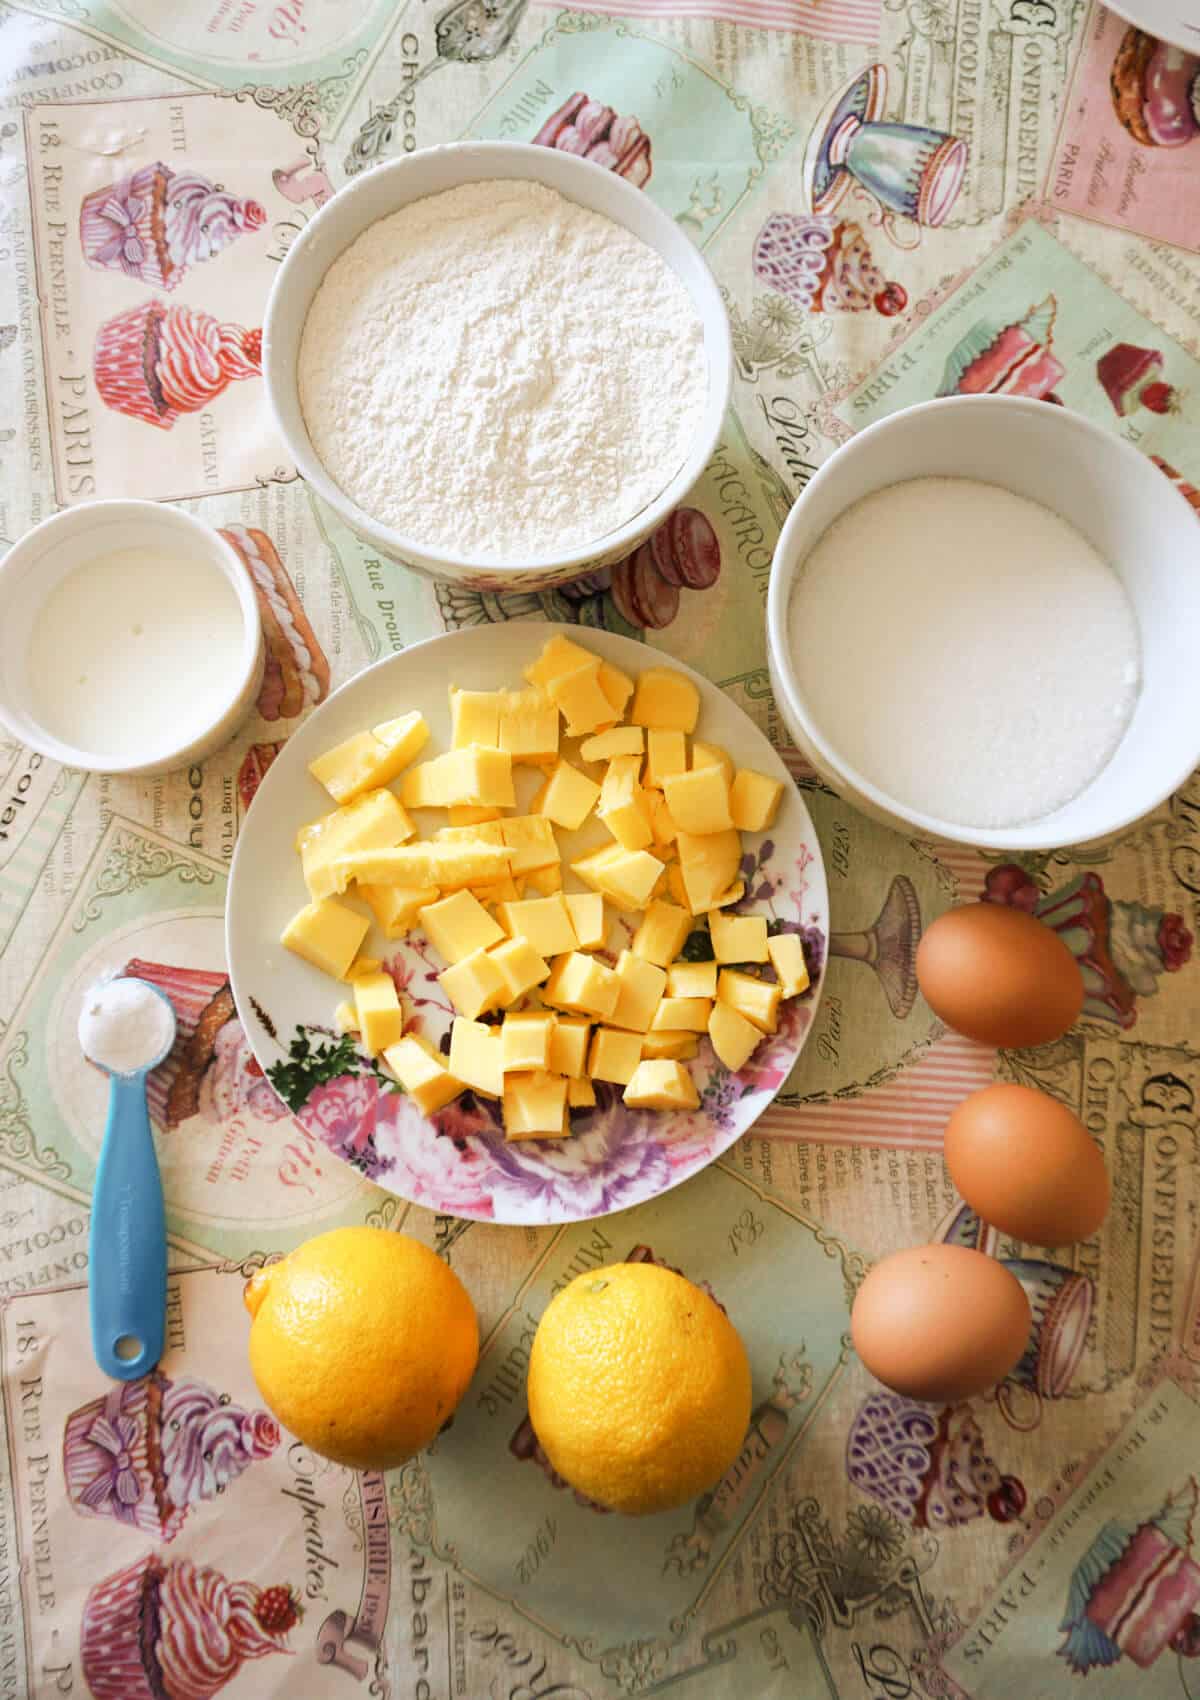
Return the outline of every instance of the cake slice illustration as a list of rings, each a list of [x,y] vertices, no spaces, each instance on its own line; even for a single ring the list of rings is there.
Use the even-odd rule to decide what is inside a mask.
[[[220,535],[234,548],[251,575],[263,625],[266,654],[264,677],[257,705],[261,717],[268,721],[293,718],[324,701],[330,685],[330,668],[322,648],[304,610],[291,579],[270,537],[265,532],[238,523],[220,529]]]
[[[1019,1517],[1027,1501],[1024,1486],[1016,1477],[1002,1474],[987,1450],[984,1438],[970,1406],[961,1404],[940,1409],[882,1389],[868,1396],[854,1417],[847,1439],[846,1466],[851,1485],[873,1498],[904,1523],[937,1531],[954,1529],[986,1515],[1002,1525]]]
[[[113,1387],[107,1393],[74,1410],[65,1421],[63,1463],[69,1501],[81,1516],[106,1517],[167,1542],[181,1530],[191,1507],[223,1493],[250,1464],[268,1458],[279,1444],[279,1427],[268,1411],[244,1409],[190,1375],[171,1379],[157,1372]]]
[[[168,997],[176,1013],[177,1035],[168,1057],[147,1076],[147,1096],[152,1118],[162,1128],[170,1131],[196,1115],[219,1125],[240,1114],[250,1114],[263,1121],[278,1121],[288,1114],[255,1060],[238,1017],[226,972],[186,968],[135,958],[125,964],[122,973],[154,983]]]
[[[105,321],[97,333],[93,359],[93,373],[99,396],[110,409],[164,429],[171,429],[180,415],[205,409],[234,382],[261,376],[261,332],[218,320],[194,308],[152,300]]]
[[[1097,360],[1096,368],[1097,376],[1118,417],[1127,417],[1142,407],[1161,415],[1178,411],[1177,391],[1163,378],[1163,356],[1159,351],[1119,342]]]
[[[118,270],[139,281],[167,291],[175,289],[192,265],[205,262],[222,252],[239,237],[263,226],[267,213],[259,202],[234,195],[195,171],[177,171],[156,161],[83,198],[80,213],[80,238],[84,259],[94,268]]]
[[[150,1554],[99,1582],[86,1597],[81,1624],[80,1655],[84,1678],[95,1700],[209,1700],[236,1677],[246,1662],[289,1651],[284,1638],[301,1616],[294,1595],[286,1584],[263,1588],[249,1581],[229,1581],[219,1570],[190,1561]]]
[[[1142,1670],[1150,1668],[1163,1653],[1185,1658],[1200,1658],[1200,1569],[1190,1552],[1197,1502],[1197,1484],[1193,1477],[1151,1517],[1140,1524],[1116,1520],[1106,1522],[1073,1571],[1066,1612],[1059,1626],[1066,1640],[1057,1651],[1075,1673],[1086,1675],[1094,1666],[1110,1667],[1124,1657]]]
[[[1059,402],[1053,388],[1065,375],[1065,368],[1053,353],[1053,333],[1057,310],[1057,299],[1051,294],[1043,302],[1030,308],[1021,320],[1006,325],[987,320],[977,321],[953,348],[947,360],[937,394],[942,397],[957,394],[1007,394]]]
[[[652,175],[651,144],[636,118],[619,116],[613,108],[581,92],[575,92],[546,120],[533,139],[534,143],[587,158],[642,188]]]
[[[754,276],[808,312],[863,312],[872,308],[886,318],[896,315],[907,305],[907,293],[898,283],[886,280],[873,257],[861,225],[848,220],[836,223],[818,215],[774,213],[765,221],[754,242],[753,255]]]
[[[1124,32],[1110,71],[1110,88],[1116,117],[1137,143],[1149,147],[1179,147],[1200,136],[1200,58],[1133,27]]]

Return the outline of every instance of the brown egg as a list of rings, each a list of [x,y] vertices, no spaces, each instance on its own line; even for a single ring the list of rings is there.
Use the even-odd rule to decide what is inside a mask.
[[[865,1366],[884,1384],[908,1397],[927,1402],[954,1402],[972,1397],[1005,1378],[1025,1351],[1032,1325],[1029,1304],[1020,1283],[1002,1264],[977,1251],[954,1245],[930,1244],[890,1254],[871,1269],[855,1297],[851,1321],[853,1342]]]
[[[1077,1117],[1064,1105],[1041,1091],[1023,1085],[998,1083],[972,1093],[953,1112],[945,1130],[945,1157],[954,1185],[968,1205],[988,1223],[1015,1238],[1040,1246],[1063,1246],[1088,1237],[1101,1225],[1110,1204],[1110,1186],[1102,1154]]]
[[[969,1037],[998,1047],[1013,1048],[1041,1045],[1061,1037],[1078,1018],[1085,993],[1079,966],[1057,933],[1021,910],[981,902],[952,909],[935,920],[922,936],[915,967],[920,988],[931,1008],[948,1026]]]

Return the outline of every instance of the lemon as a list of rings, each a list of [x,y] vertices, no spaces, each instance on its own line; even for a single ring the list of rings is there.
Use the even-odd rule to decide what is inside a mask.
[[[369,1227],[347,1227],[315,1236],[277,1263],[258,1271],[247,1284],[243,1299],[253,1319],[249,1344],[250,1366],[264,1400],[282,1424],[314,1451],[354,1469],[385,1469],[398,1465],[428,1445],[460,1401],[478,1360],[478,1326],[472,1302],[458,1277],[423,1244],[406,1235]]]
[[[713,1487],[738,1456],[750,1421],[751,1373],[742,1339],[718,1305],[692,1283],[664,1267],[651,1264],[616,1264],[579,1276],[550,1301],[537,1330],[530,1357],[528,1388],[530,1421],[553,1468],[576,1490],[612,1510],[645,1515],[678,1506]]]

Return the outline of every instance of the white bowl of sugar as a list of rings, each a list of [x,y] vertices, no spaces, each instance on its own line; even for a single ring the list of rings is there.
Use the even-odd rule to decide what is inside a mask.
[[[817,473],[789,514],[775,551],[767,614],[770,672],[781,716],[799,746],[837,792],[886,825],[1001,851],[1045,849],[1107,837],[1148,813],[1184,782],[1200,759],[1200,521],[1164,473],[1133,447],[1069,410],[1040,401],[982,396],[941,399],[903,410],[852,437]]]
[[[229,740],[250,711],[260,690],[264,661],[263,637],[254,586],[236,553],[215,530],[185,511],[149,501],[112,500],[81,504],[54,515],[29,532],[0,562],[0,722],[21,742],[64,765],[105,773],[130,775],[160,772],[201,760]]]
[[[689,493],[719,440],[733,379],[728,316],[713,276],[681,225],[618,171],[550,145],[465,141],[419,151],[364,173],[332,197],[293,243],[277,275],[264,321],[263,366],[268,395],[290,455],[317,493],[372,550],[401,565],[478,590],[537,590],[567,581],[628,556]]]

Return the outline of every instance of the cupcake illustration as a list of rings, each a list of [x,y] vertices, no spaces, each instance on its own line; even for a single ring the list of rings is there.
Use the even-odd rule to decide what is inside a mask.
[[[250,1114],[263,1121],[278,1121],[288,1114],[255,1060],[236,1012],[228,977],[224,972],[174,966],[135,958],[126,963],[121,973],[149,981],[166,994],[176,1013],[176,1038],[168,1057],[147,1076],[147,1095],[152,1119],[167,1131],[196,1116],[220,1125],[240,1114]]]
[[[1180,406],[1177,391],[1163,377],[1163,357],[1160,351],[1127,343],[1118,343],[1097,359],[1096,374],[1118,417],[1127,417],[1142,407],[1160,415],[1177,412]]]
[[[192,1506],[221,1494],[252,1463],[270,1457],[279,1443],[279,1427],[266,1410],[245,1410],[194,1377],[174,1378],[155,1373],[117,1386],[68,1415],[64,1431],[63,1464],[69,1500],[80,1515],[110,1518],[168,1542],[178,1534]]]
[[[109,408],[169,431],[181,414],[200,411],[221,395],[232,382],[261,376],[261,331],[218,321],[209,314],[189,307],[152,300],[106,321],[97,332],[92,369],[100,397]]]
[[[208,1700],[234,1679],[246,1661],[290,1651],[283,1638],[301,1617],[295,1596],[286,1584],[262,1588],[249,1581],[230,1582],[218,1570],[183,1559],[170,1560],[152,1554],[102,1580],[87,1595],[81,1625],[81,1658],[83,1673],[94,1700]]]
[[[1131,26],[1122,37],[1110,73],[1110,86],[1115,116],[1137,143],[1149,147],[1179,147],[1200,136],[1200,58]]]
[[[1006,863],[988,870],[982,900],[1022,908],[1057,931],[1079,963],[1085,987],[1084,1014],[1128,1030],[1137,1022],[1136,998],[1156,992],[1160,975],[1179,971],[1192,957],[1193,937],[1180,914],[1138,902],[1109,899],[1100,876],[1092,870],[1045,894],[1019,864]]]
[[[85,260],[94,268],[118,270],[139,281],[171,292],[178,285],[192,264],[203,263],[221,253],[240,236],[262,227],[267,217],[262,204],[230,193],[192,170],[177,172],[158,161],[84,197],[80,212],[80,239]]]
[[[1053,388],[1065,375],[1065,368],[1053,353],[1053,333],[1057,310],[1057,299],[1051,294],[1041,303],[1031,307],[1022,319],[1008,325],[989,320],[976,321],[949,353],[937,395],[972,394],[1008,394],[1061,403]]]
[[[582,92],[575,92],[546,120],[533,139],[534,143],[585,157],[643,188],[652,174],[651,143],[635,118],[619,116],[614,109]]]
[[[917,1528],[947,1531],[986,1516],[1003,1525],[1021,1516],[1027,1497],[1019,1478],[1002,1474],[987,1451],[982,1433],[968,1403],[939,1409],[882,1389],[871,1393],[855,1415],[847,1439],[846,1466],[850,1482],[903,1522]]]
[[[1162,1654],[1170,1652],[1181,1658],[1200,1658],[1200,1569],[1190,1554],[1197,1502],[1197,1483],[1190,1477],[1182,1489],[1170,1497],[1156,1514],[1140,1524],[1115,1520],[1107,1522],[1073,1571],[1065,1616],[1059,1626],[1066,1638],[1058,1652],[1074,1672],[1085,1675],[1094,1666],[1109,1667],[1124,1657],[1143,1670],[1151,1667]]]
[[[287,569],[268,534],[258,529],[232,523],[219,533],[231,545],[251,574],[263,626],[266,654],[263,684],[257,701],[258,712],[266,721],[293,718],[320,703],[328,693],[331,675],[328,661],[306,614]]]
[[[754,242],[753,255],[754,276],[808,312],[863,312],[872,308],[886,318],[896,315],[907,305],[907,293],[898,283],[886,280],[873,257],[861,226],[851,221],[838,222],[816,215],[774,213],[765,221]]]

